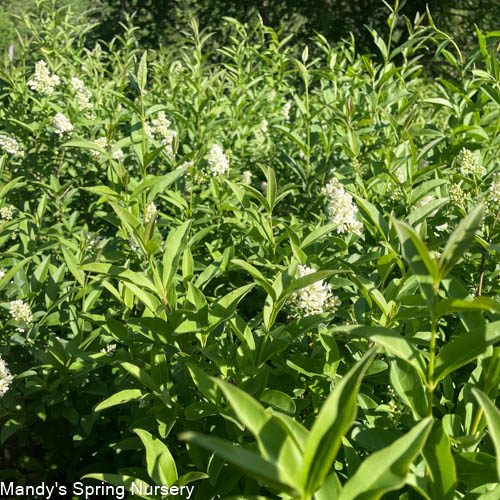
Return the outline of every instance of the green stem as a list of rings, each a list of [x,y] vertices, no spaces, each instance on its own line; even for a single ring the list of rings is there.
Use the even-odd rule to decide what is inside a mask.
[[[434,375],[435,355],[436,336],[436,332],[437,318],[433,315],[431,321],[431,331],[430,348],[430,352],[428,370],[427,394],[428,412],[428,416],[432,416],[432,409],[433,393],[435,388],[433,379]]]

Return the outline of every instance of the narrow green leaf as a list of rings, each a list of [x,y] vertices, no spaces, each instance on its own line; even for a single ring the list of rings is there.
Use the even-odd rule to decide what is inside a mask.
[[[445,299],[440,301],[435,308],[434,313],[439,317],[452,313],[460,311],[487,311],[500,313],[500,302],[487,297],[478,297],[470,301],[458,299]]]
[[[139,494],[139,492],[150,491],[152,487],[147,483],[139,479],[125,475],[105,473],[92,473],[82,476],[82,479],[88,478],[91,479],[95,479],[99,481],[103,481],[115,486],[124,486],[127,492],[132,492],[132,485],[135,485],[134,494],[146,500],[153,500],[154,497]]]
[[[410,363],[400,358],[391,361],[390,377],[391,383],[396,392],[403,402],[409,406],[412,411],[415,420],[419,420],[423,418],[427,415],[427,405],[426,390],[421,378],[415,368]]]
[[[332,328],[336,331],[352,335],[361,336],[372,340],[381,346],[385,348],[388,352],[412,365],[416,369],[423,381],[425,381],[427,368],[422,354],[417,347],[413,344],[409,340],[393,330],[382,327],[372,327],[361,325],[345,325]]]
[[[467,333],[462,334],[455,337],[441,350],[435,360],[434,377],[434,386],[447,375],[452,372],[472,361],[484,352],[488,346],[500,341],[500,321],[497,321],[484,325]]]
[[[97,405],[94,409],[95,412],[101,411],[110,407],[122,404],[139,399],[143,396],[143,392],[138,389],[127,389],[114,394],[103,401]]]
[[[280,424],[263,408],[261,404],[241,389],[219,379],[213,379],[221,390],[239,419],[249,430],[256,439],[260,450],[265,459],[279,465],[282,472],[287,479],[287,484],[299,487],[297,471],[301,469],[302,463],[302,453],[294,441],[288,435]]]
[[[368,350],[360,361],[354,365],[351,369],[334,388],[332,392],[322,407],[312,427],[304,452],[304,465],[302,471],[302,480],[306,493],[312,494],[319,488],[329,472],[334,459],[339,449],[343,436],[351,426],[356,416],[357,410],[357,394],[363,377],[376,353],[376,347]]]
[[[235,465],[252,476],[278,488],[278,489],[288,491],[293,491],[293,486],[289,485],[287,475],[282,471],[278,465],[264,459],[255,452],[236,445],[220,438],[211,436],[207,436],[193,432],[185,432],[180,435],[179,439],[195,443],[209,450],[214,451],[229,462]]]
[[[152,378],[149,374],[139,367],[131,363],[127,362],[119,362],[120,366],[128,372],[142,384],[149,389],[154,392],[160,392],[159,388]]]
[[[139,65],[137,76],[137,82],[141,91],[144,91],[146,87],[147,79],[147,50],[145,50],[143,55],[141,58]]]
[[[484,413],[490,434],[492,440],[495,448],[498,479],[500,482],[500,411],[483,392],[476,388],[472,389],[473,394],[478,401]]]
[[[374,453],[364,460],[355,473],[345,484],[338,500],[378,500],[384,493],[401,488],[405,484],[411,463],[420,452],[431,429],[432,419],[426,418],[417,424],[413,429],[390,445]]]
[[[474,237],[480,226],[483,217],[484,207],[481,203],[474,209],[462,220],[449,239],[444,249],[439,262],[439,269],[440,279],[446,276],[457,262],[466,252],[474,242]]]
[[[438,269],[436,263],[430,256],[428,249],[412,227],[401,221],[393,219],[393,224],[395,225],[401,244],[403,255],[413,273],[416,277],[423,294],[430,306],[434,301],[434,284],[438,283]]]
[[[134,429],[134,431],[140,438],[146,450],[146,459],[148,474],[159,487],[165,485],[169,487],[173,485],[177,480],[178,476],[175,462],[170,452],[165,444],[159,439],[142,429]]]
[[[192,220],[188,220],[178,227],[170,231],[168,235],[165,247],[166,249],[163,258],[163,276],[162,278],[165,289],[170,286],[177,271],[181,255],[186,248],[190,229],[192,224]]]
[[[438,498],[444,500],[452,500],[454,497],[454,492],[457,479],[455,463],[450,448],[450,440],[443,428],[442,422],[435,421],[428,439],[423,449],[423,453],[430,475],[431,481],[431,490],[434,498]]]
[[[240,259],[232,259],[231,262],[234,265],[243,269],[248,272],[265,291],[272,297],[273,301],[275,301],[277,297],[275,292],[271,284],[258,269],[251,264],[247,262]]]

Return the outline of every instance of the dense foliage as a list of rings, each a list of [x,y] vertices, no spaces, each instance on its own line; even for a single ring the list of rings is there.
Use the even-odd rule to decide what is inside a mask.
[[[405,499],[494,499],[500,492],[500,413],[496,405],[500,379],[500,223],[500,73],[498,55],[500,32],[477,33],[477,48],[466,57],[454,40],[424,15],[406,24],[405,44],[393,44],[394,27],[400,25],[398,7],[390,13],[387,38],[371,30],[378,56],[362,56],[348,42],[332,46],[322,35],[314,35],[296,58],[293,41],[260,23],[252,27],[224,17],[229,42],[213,54],[206,49],[211,37],[192,20],[182,48],[141,49],[127,20],[121,37],[87,48],[90,25],[72,24],[66,11],[41,7],[38,19],[25,17],[27,40],[18,63],[5,58],[0,85],[0,480],[24,484],[102,481],[131,491],[133,485],[194,486],[192,498]],[[429,51],[454,77],[425,80],[419,57]]]

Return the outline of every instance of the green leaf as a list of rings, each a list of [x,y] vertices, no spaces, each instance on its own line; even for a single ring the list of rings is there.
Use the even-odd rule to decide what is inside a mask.
[[[123,368],[146,387],[154,392],[160,392],[159,388],[152,378],[149,374],[139,367],[131,363],[127,362],[119,362],[120,366]]]
[[[391,361],[390,378],[392,385],[403,402],[409,406],[415,419],[419,420],[423,418],[427,415],[427,401],[425,388],[421,378],[415,368],[409,363],[399,358]]]
[[[472,388],[472,393],[478,401],[484,413],[490,434],[492,440],[495,448],[498,480],[500,481],[500,411],[483,392],[476,388]]]
[[[270,406],[275,409],[283,412],[288,415],[292,416],[295,414],[296,408],[295,404],[292,398],[287,394],[283,392],[277,390],[271,389],[266,389],[262,394],[260,401]]]
[[[413,228],[404,222],[392,219],[399,237],[401,244],[403,255],[413,273],[416,277],[423,294],[430,306],[434,301],[434,287],[438,282],[438,269],[436,263],[431,257],[427,248]]]
[[[193,432],[185,432],[180,435],[179,439],[195,443],[200,446],[217,453],[231,463],[235,465],[252,476],[278,488],[287,491],[293,491],[293,487],[288,482],[288,474],[284,473],[279,465],[264,459],[255,452],[236,445],[220,438],[211,436],[207,436]]]
[[[146,459],[148,474],[158,486],[166,485],[170,487],[177,481],[178,477],[175,461],[167,447],[162,441],[143,429],[134,429],[134,431],[140,438],[146,450]]]
[[[443,428],[443,424],[439,421],[435,421],[428,439],[423,449],[423,453],[430,475],[431,481],[431,489],[433,497],[445,500],[452,500],[454,497],[454,492],[457,479],[455,464],[450,447],[450,440]]]
[[[138,389],[127,389],[114,394],[103,401],[97,405],[94,409],[95,412],[101,411],[110,407],[122,404],[139,399],[143,396],[143,392]]]
[[[457,471],[459,481],[470,487],[477,487],[489,483],[494,483],[498,481],[498,477],[496,467],[496,462],[495,457],[487,453],[481,452],[463,452],[455,454],[455,460]]]
[[[144,495],[139,495],[138,491],[139,492],[144,491],[148,491],[152,488],[149,484],[139,479],[125,475],[112,474],[108,473],[93,473],[84,475],[81,479],[89,478],[90,479],[95,479],[101,481],[103,481],[115,486],[124,486],[127,492],[132,492],[132,485],[135,485],[134,493],[141,498],[149,500],[149,499],[155,498]]]
[[[137,82],[139,87],[141,91],[144,91],[146,87],[147,79],[147,50],[145,50],[143,55],[141,58],[139,65],[137,76]]]
[[[239,419],[255,437],[262,455],[265,459],[277,464],[282,472],[282,477],[286,477],[286,483],[298,488],[298,479],[297,470],[301,470],[302,462],[302,454],[295,442],[275,419],[252,397],[240,389],[228,383],[218,379],[213,379],[221,390]]]
[[[170,231],[168,235],[165,247],[166,249],[163,258],[163,285],[166,289],[170,286],[178,268],[180,258],[187,246],[187,242],[192,223],[192,220],[188,220],[178,227]]]
[[[271,284],[264,276],[259,270],[249,263],[240,259],[232,259],[231,262],[234,265],[243,269],[248,272],[265,291],[272,297],[273,301],[275,301],[277,297],[275,292]]]
[[[366,200],[356,194],[352,194],[357,203],[366,213],[375,225],[377,228],[380,234],[385,241],[388,241],[389,235],[389,228],[385,220],[382,215],[375,206]]]
[[[483,216],[484,210],[484,206],[480,204],[462,220],[451,236],[444,249],[439,262],[439,273],[440,279],[446,276],[457,262],[466,252],[474,242],[474,237],[480,226]]]
[[[408,472],[411,464],[421,450],[431,429],[432,419],[428,417],[417,424],[413,429],[390,445],[374,453],[364,460],[355,473],[345,484],[338,500],[378,500],[384,493],[401,488],[406,482]]]
[[[436,306],[434,310],[435,316],[440,317],[452,313],[460,311],[487,311],[500,313],[500,302],[487,297],[478,297],[470,301],[458,299],[445,299],[440,301]]]
[[[337,223],[329,223],[318,227],[306,236],[300,246],[303,249],[318,241],[319,240],[330,232],[334,230],[338,225]]]
[[[439,353],[435,361],[433,386],[436,386],[445,376],[472,361],[484,352],[488,346],[500,341],[500,320],[482,326],[469,332],[454,337]]]
[[[148,195],[148,201],[153,201],[154,197],[150,195],[156,195],[167,189],[172,184],[185,173],[187,167],[180,167],[165,175],[161,176],[153,176],[149,177],[138,185],[131,194],[131,198],[135,198],[150,187],[151,190]]]
[[[78,262],[76,258],[73,253],[63,246],[60,247],[69,270],[73,275],[81,286],[85,286],[85,276],[84,272],[80,269],[78,269]]]
[[[342,438],[354,421],[357,411],[357,394],[363,377],[376,353],[376,348],[372,347],[364,355],[335,386],[332,392],[323,405],[312,427],[304,452],[304,463],[302,471],[302,480],[306,493],[311,494],[319,488],[329,472],[332,464],[341,444]]]
[[[351,335],[355,335],[368,338],[385,348],[388,352],[412,365],[419,374],[424,382],[426,379],[426,364],[422,354],[417,347],[410,342],[410,340],[397,333],[396,331],[382,327],[372,327],[361,325],[342,325],[344,326],[333,327],[334,331],[345,333]]]

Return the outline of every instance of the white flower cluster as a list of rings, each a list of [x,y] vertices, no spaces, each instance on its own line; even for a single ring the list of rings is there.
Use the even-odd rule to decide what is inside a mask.
[[[337,296],[332,295],[331,286],[322,280],[319,280],[312,284],[303,288],[297,292],[292,294],[291,298],[297,308],[301,310],[305,316],[327,312],[335,312],[342,303]],[[310,267],[299,265],[298,270],[299,278],[316,272],[316,269]]]
[[[293,102],[291,101],[287,101],[283,107],[281,111],[282,116],[287,120],[289,119],[289,114],[291,109],[293,105]]]
[[[94,141],[94,144],[106,150],[109,148],[113,149],[113,144],[108,142],[107,137],[100,137]],[[125,156],[123,150],[120,148],[113,151],[112,155],[112,159],[117,160],[123,160]],[[102,159],[102,154],[98,151],[92,150],[91,155],[95,158]]]
[[[32,90],[40,92],[40,93],[49,96],[53,94],[54,88],[58,85],[60,81],[59,76],[55,75],[50,75],[46,62],[42,60],[37,62],[35,68],[35,72],[33,80],[28,81],[28,85]]]
[[[144,219],[146,223],[150,221],[157,212],[157,209],[155,204],[153,203],[155,202],[152,202],[146,206],[145,215],[144,214]]]
[[[56,129],[55,133],[61,136],[65,134],[71,134],[73,127],[72,123],[69,120],[63,113],[57,113],[53,119],[52,124]]]
[[[9,137],[5,135],[0,135],[0,148],[6,152],[13,155],[23,157],[24,153],[21,148],[17,140],[14,138]]]
[[[132,235],[131,237],[130,235],[129,240],[129,244],[130,248],[133,252],[137,252],[139,250],[139,246]]]
[[[265,118],[259,125],[256,130],[255,133],[256,139],[259,144],[260,144],[264,143],[267,136],[268,130],[268,122]]]
[[[10,206],[5,206],[1,208],[0,209],[0,215],[1,219],[5,221],[13,219],[14,207]]]
[[[395,175],[397,179],[401,184],[404,183],[404,175],[402,167],[400,167],[396,170]]]
[[[229,167],[229,162],[221,147],[217,144],[213,144],[211,148],[208,159],[209,166],[213,176],[222,175],[228,171]]]
[[[8,390],[11,383],[13,379],[13,377],[4,360],[0,356],[0,397],[4,395]]]
[[[116,350],[117,346],[116,344],[109,344],[100,350],[100,352],[106,354],[113,355]]]
[[[171,122],[166,117],[165,113],[162,111],[160,111],[155,119],[151,120],[151,124],[146,124],[146,132],[150,137],[154,138],[155,136],[159,138],[161,142],[161,144],[166,146],[164,150],[170,154],[173,154],[173,144],[174,140],[177,136],[177,131],[170,129]]]
[[[330,199],[328,207],[330,218],[334,223],[338,224],[337,233],[343,233],[347,231],[351,231],[357,234],[361,234],[362,223],[355,218],[358,208],[353,202],[352,196],[347,192],[342,184],[336,178],[332,178],[326,186],[322,189],[321,193]]]
[[[10,313],[13,318],[17,320],[23,320],[28,324],[33,321],[33,316],[29,305],[25,303],[21,300],[10,301]]]
[[[495,205],[500,205],[500,174],[497,173],[494,178],[491,185],[490,186],[488,192],[488,202]]]
[[[456,204],[464,205],[466,201],[470,198],[470,194],[463,191],[459,184],[448,184],[448,193],[451,200],[453,202]]]
[[[247,170],[243,172],[242,177],[242,183],[248,185],[250,185],[251,184],[252,174],[249,170]]]
[[[483,176],[485,172],[485,168],[480,164],[477,155],[471,151],[465,148],[462,148],[458,160],[460,164],[460,171],[463,176],[467,176],[472,175],[479,177]]]
[[[174,78],[178,78],[182,72],[184,68],[182,62],[178,60],[173,63],[171,67],[171,73]]]
[[[83,111],[84,110],[91,109],[92,107],[90,100],[92,96],[91,92],[86,88],[83,81],[78,78],[74,77],[71,80],[71,84],[73,88],[76,92],[76,95],[78,103],[78,108]]]

